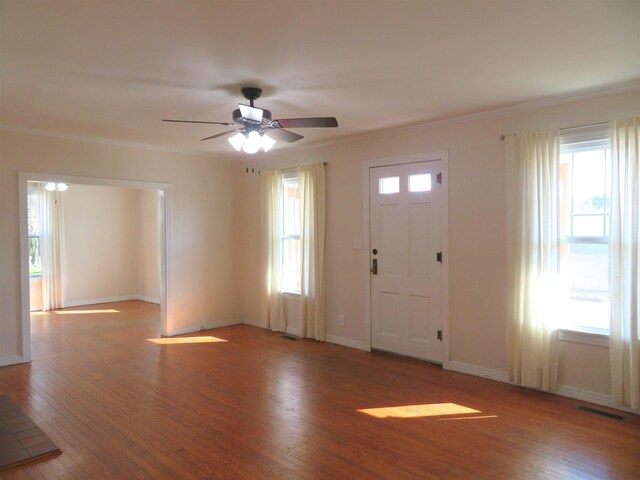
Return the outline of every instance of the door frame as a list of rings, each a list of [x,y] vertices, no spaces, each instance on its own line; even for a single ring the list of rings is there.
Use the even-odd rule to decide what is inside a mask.
[[[64,183],[93,186],[108,186],[159,191],[159,218],[160,296],[160,323],[162,336],[170,336],[173,331],[172,305],[171,286],[171,203],[170,184],[141,181],[53,174],[47,174],[24,172],[19,172],[18,177],[19,204],[20,256],[21,331],[22,341],[21,363],[31,361],[30,295],[28,256],[28,239],[27,206],[28,181]]]
[[[448,249],[449,213],[448,199],[449,195],[448,174],[448,150],[392,157],[372,159],[363,162],[363,249],[365,253],[363,257],[364,297],[364,346],[367,351],[372,351],[371,298],[371,288],[370,265],[371,254],[370,233],[370,168],[401,165],[412,163],[435,161],[441,161],[442,185],[441,183],[442,235],[443,270],[442,275],[442,300],[443,344],[443,356],[442,367],[447,369],[450,361],[449,348],[449,261]]]

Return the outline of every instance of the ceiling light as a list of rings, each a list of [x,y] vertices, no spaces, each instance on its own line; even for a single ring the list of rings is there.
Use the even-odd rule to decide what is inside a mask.
[[[276,141],[267,135],[256,130],[253,130],[246,134],[239,132],[227,140],[232,145],[235,150],[239,151],[241,150],[249,154],[253,154],[257,152],[261,149],[265,152],[267,152],[275,145]]]
[[[261,138],[261,145],[264,151],[267,152],[275,145],[276,141],[270,137],[266,134],[263,134]]]
[[[261,147],[261,141],[260,134],[255,130],[250,132],[247,136],[246,140],[242,148],[245,153],[252,154],[256,153]]]
[[[46,183],[45,188],[46,190],[51,192],[56,191],[56,190],[61,192],[65,191],[69,188],[67,184],[63,183],[59,183],[50,182]]]
[[[232,137],[228,139],[228,141],[237,151],[241,150],[243,145],[245,142],[245,137],[242,133],[238,132]]]

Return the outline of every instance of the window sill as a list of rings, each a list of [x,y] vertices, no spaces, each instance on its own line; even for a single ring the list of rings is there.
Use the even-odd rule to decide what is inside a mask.
[[[559,340],[567,342],[579,343],[604,347],[609,348],[610,344],[610,338],[608,333],[604,333],[585,330],[575,330],[559,329]]]
[[[281,292],[282,297],[287,300],[292,300],[299,301],[300,297],[300,293],[296,292]]]

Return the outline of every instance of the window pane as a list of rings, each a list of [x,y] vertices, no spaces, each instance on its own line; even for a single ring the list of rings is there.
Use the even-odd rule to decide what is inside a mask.
[[[608,274],[609,268],[607,244],[585,244],[575,243],[571,244],[563,243],[561,249],[563,279],[568,288],[568,295],[563,322],[567,325],[609,329],[609,307]]]
[[[432,187],[431,178],[431,174],[418,174],[414,175],[409,175],[409,192],[420,192],[431,191]]]
[[[393,194],[399,192],[399,177],[385,177],[379,179],[379,194]]]
[[[604,220],[604,216],[600,215],[574,215],[573,220],[573,236],[596,236],[600,237],[606,235]]]
[[[36,190],[30,188],[28,191],[28,200],[27,204],[28,220],[28,234],[31,235],[33,234],[38,235],[40,230],[39,227],[39,202],[38,195]]]
[[[283,235],[300,235],[300,224],[298,186],[297,179],[286,179],[283,184]]]
[[[300,242],[299,238],[289,238],[287,239],[283,239],[282,262],[282,284],[281,291],[290,292],[300,292]]]

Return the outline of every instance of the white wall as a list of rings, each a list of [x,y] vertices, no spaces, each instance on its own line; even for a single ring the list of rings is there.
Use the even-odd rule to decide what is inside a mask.
[[[159,303],[159,243],[157,191],[106,186],[72,185],[64,194],[65,235],[66,241],[66,276],[65,305],[70,306],[97,303],[118,299],[137,298]]]
[[[304,150],[278,151],[270,157],[269,166],[288,167],[303,163],[327,162],[327,197],[326,288],[327,336],[341,338],[353,344],[364,341],[363,306],[364,285],[363,256],[368,252],[353,249],[353,239],[363,239],[362,184],[362,164],[364,160],[444,150],[449,152],[449,218],[450,357],[453,367],[505,380],[507,372],[505,338],[507,294],[505,176],[504,144],[498,137],[504,134],[591,124],[640,114],[640,91],[633,91],[572,100],[561,104],[534,107],[369,135],[358,140]],[[610,387],[607,348],[563,342],[559,377],[566,390],[596,396],[610,395]],[[258,290],[260,279],[253,265],[259,265],[259,251],[245,250],[244,315],[259,325],[261,313]],[[258,234],[259,210],[245,207],[244,238],[256,238]],[[244,180],[244,197],[257,203],[257,179],[247,175]],[[338,327],[338,313],[346,314],[346,327]]]
[[[234,207],[240,200],[237,183],[241,178],[240,169],[227,159],[140,148],[0,130],[0,307],[0,365],[19,361],[21,353],[20,295],[18,185],[18,172],[27,172],[144,181],[170,184],[171,192],[171,251],[171,309],[168,313],[174,330],[197,329],[202,326],[242,319],[240,277],[235,260],[241,257],[239,237],[240,219]],[[180,304],[187,305],[181,312]]]

